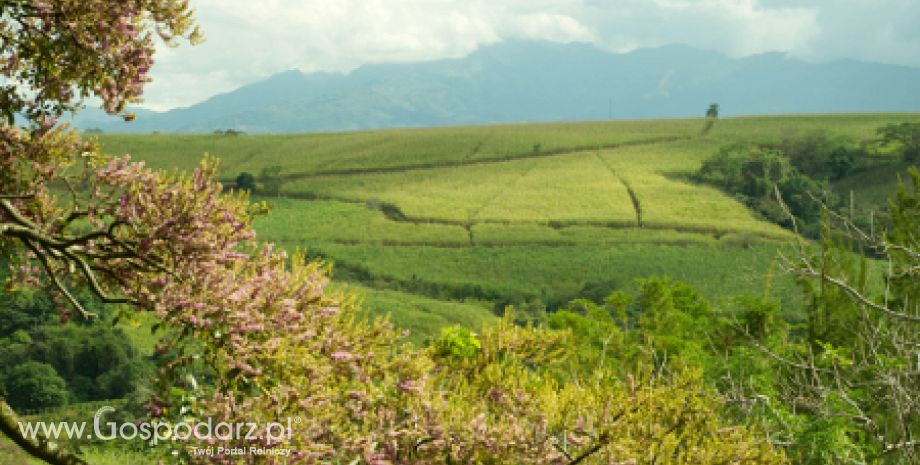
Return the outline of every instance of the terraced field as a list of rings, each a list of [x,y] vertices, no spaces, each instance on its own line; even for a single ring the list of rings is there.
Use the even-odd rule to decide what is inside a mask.
[[[675,120],[468,127],[323,134],[255,136],[197,135],[104,135],[100,140],[111,153],[127,152],[157,167],[192,168],[205,151],[222,158],[222,175],[229,183],[243,170],[256,174],[264,167],[280,165],[284,181],[279,197],[255,197],[271,204],[272,212],[255,223],[261,237],[291,248],[303,248],[335,264],[334,275],[363,297],[371,314],[389,314],[419,340],[446,324],[478,326],[508,303],[558,306],[575,297],[595,297],[614,289],[634,289],[638,278],[667,275],[693,284],[724,310],[731,311],[735,295],[768,293],[782,302],[798,301],[792,279],[774,270],[777,250],[794,235],[759,218],[737,200],[717,190],[686,181],[701,162],[727,143],[774,141],[794,133],[820,129],[856,139],[870,138],[877,127],[890,122],[920,119],[919,115],[843,115],[837,116],[745,118],[721,120],[704,136],[702,120]]]

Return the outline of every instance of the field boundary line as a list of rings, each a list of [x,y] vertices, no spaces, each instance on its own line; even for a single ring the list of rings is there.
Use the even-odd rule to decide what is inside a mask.
[[[636,224],[638,228],[643,228],[642,213],[641,204],[637,195],[630,185],[609,163],[609,162],[601,157],[599,152],[595,152],[595,159],[605,167],[606,167],[610,174],[626,189],[628,197],[629,197],[636,216]]]
[[[516,186],[537,167],[537,161],[531,161],[530,165],[522,171],[522,173],[510,183],[498,189],[495,195],[492,196],[477,208],[471,212],[469,220],[470,243],[473,245],[472,226],[481,220],[477,218],[483,211],[506,193],[511,191]]]
[[[635,221],[609,220],[568,220],[552,219],[530,220],[493,219],[465,220],[407,215],[397,204],[382,201],[342,198],[311,193],[299,193],[295,195],[283,194],[281,197],[318,201],[331,201],[368,206],[371,202],[375,202],[378,206],[368,209],[376,210],[382,213],[386,219],[390,221],[414,224],[434,224],[459,227],[470,230],[477,225],[486,224],[512,226],[541,226],[553,229],[562,229],[581,226],[620,230],[625,229],[639,229]],[[658,231],[670,231],[711,236],[718,239],[727,234],[746,234],[766,240],[786,240],[788,237],[766,232],[705,226],[681,225],[667,225],[643,223],[640,229]]]
[[[495,132],[494,130],[487,133],[483,138],[478,141],[472,150],[463,157],[462,161],[467,161],[479,154],[482,148],[488,140],[492,138]]]

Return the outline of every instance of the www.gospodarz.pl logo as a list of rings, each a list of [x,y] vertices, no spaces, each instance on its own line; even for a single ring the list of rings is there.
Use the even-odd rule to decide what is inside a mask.
[[[23,437],[34,439],[42,437],[52,440],[67,439],[71,440],[88,439],[96,439],[104,441],[121,440],[129,441],[141,440],[155,445],[169,441],[184,442],[194,439],[200,441],[245,444],[250,444],[256,441],[272,444],[277,444],[291,439],[293,434],[293,424],[297,422],[289,418],[284,422],[273,422],[261,424],[253,422],[239,422],[235,423],[221,422],[216,423],[210,418],[199,421],[184,421],[176,423],[161,421],[136,423],[132,422],[118,423],[104,420],[104,415],[116,411],[112,406],[102,406],[94,415],[91,432],[87,431],[88,426],[87,422],[19,422],[18,426]]]

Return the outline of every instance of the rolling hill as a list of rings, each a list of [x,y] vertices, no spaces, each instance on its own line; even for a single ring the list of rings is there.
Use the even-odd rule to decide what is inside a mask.
[[[690,284],[723,310],[732,310],[737,295],[770,295],[790,312],[802,301],[790,275],[774,273],[777,251],[795,235],[757,215],[736,198],[712,187],[688,182],[686,174],[697,170],[703,161],[728,144],[773,141],[792,135],[827,130],[833,135],[861,140],[873,138],[877,127],[893,122],[918,121],[919,115],[885,115],[785,116],[721,119],[704,135],[702,119],[476,126],[335,133],[257,135],[198,134],[102,135],[98,137],[107,152],[129,154],[155,168],[190,170],[206,152],[221,159],[221,177],[229,186],[242,171],[258,175],[265,167],[278,166],[284,181],[276,194],[257,187],[255,199],[269,203],[271,212],[254,223],[260,237],[291,250],[300,249],[334,264],[334,278],[362,295],[371,314],[391,313],[396,324],[412,330],[417,340],[434,335],[442,325],[461,324],[475,328],[507,304],[536,308],[557,308],[577,297],[597,299],[614,289],[635,291],[638,279],[666,275]],[[861,199],[862,193],[876,190],[890,194],[902,167],[894,165],[884,172],[858,173],[841,181]]]

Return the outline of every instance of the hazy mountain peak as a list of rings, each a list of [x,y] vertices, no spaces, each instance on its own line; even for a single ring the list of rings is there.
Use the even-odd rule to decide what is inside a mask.
[[[920,70],[906,67],[847,61],[824,64],[809,64],[780,53],[768,53],[737,59],[679,44],[622,53],[609,52],[587,43],[563,43],[514,40],[483,46],[464,58],[415,63],[365,65],[349,74],[287,70],[187,108],[161,113],[141,113],[135,123],[104,122],[95,113],[76,118],[78,127],[101,127],[108,131],[208,131],[231,128],[251,132],[311,131],[528,121],[588,120],[609,118],[634,118],[701,116],[709,102],[721,102],[724,114],[892,111],[920,111]]]

